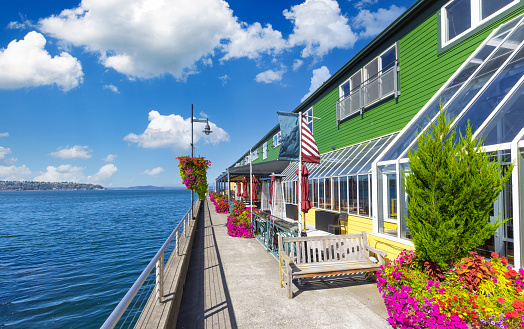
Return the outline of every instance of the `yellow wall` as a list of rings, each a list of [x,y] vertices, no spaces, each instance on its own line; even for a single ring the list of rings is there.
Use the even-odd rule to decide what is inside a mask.
[[[369,233],[373,233],[373,222],[371,218],[368,218],[348,215],[348,219],[346,225],[346,234],[357,234],[366,231],[368,235],[368,244],[377,249],[387,251],[387,257],[385,257],[386,262],[393,261],[404,249],[411,250],[415,250],[412,246],[380,237],[369,235]],[[306,215],[306,225],[315,225],[315,215],[316,209],[310,209]],[[396,230],[397,228],[396,224],[392,223],[385,223],[387,229]]]

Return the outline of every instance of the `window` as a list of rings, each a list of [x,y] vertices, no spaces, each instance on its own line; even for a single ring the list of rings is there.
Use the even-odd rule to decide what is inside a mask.
[[[267,159],[267,154],[268,150],[267,146],[267,142],[266,141],[263,145],[263,158],[264,160]]]
[[[312,134],[313,134],[313,117],[312,119],[313,113],[313,109],[311,106],[311,108],[304,112],[302,114],[306,116],[305,120],[307,123]]]
[[[520,1],[518,0],[453,0],[444,5],[441,10],[442,42],[444,46],[451,41],[464,35],[484,23],[498,14],[503,12]]]
[[[278,133],[273,136],[273,147],[276,147],[280,145],[281,143],[281,132],[279,131]]]
[[[383,99],[392,95],[397,97],[398,93],[397,82],[397,49],[395,43],[378,56],[374,58],[362,68],[356,72],[347,80],[339,86],[339,100],[337,103],[337,120],[339,121],[366,108]]]
[[[252,152],[252,160],[254,160],[258,159],[259,155],[259,150],[257,149],[253,151]]]

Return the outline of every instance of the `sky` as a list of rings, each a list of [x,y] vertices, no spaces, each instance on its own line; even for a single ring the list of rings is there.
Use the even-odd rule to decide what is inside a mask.
[[[210,183],[278,123],[276,111],[292,111],[309,95],[412,4],[415,0],[307,0],[303,1],[195,0],[0,0],[0,156],[0,180],[63,181],[100,184],[106,187],[124,187],[144,185],[167,186],[182,186],[176,157],[190,154],[190,111],[193,103],[195,118],[208,118],[213,133],[207,136],[201,132],[206,124],[194,123],[194,154],[212,161],[207,177]]]

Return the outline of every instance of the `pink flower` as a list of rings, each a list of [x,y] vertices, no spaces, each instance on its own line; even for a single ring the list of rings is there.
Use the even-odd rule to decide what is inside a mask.
[[[501,304],[504,304],[505,303],[505,299],[502,297],[497,297],[497,301]]]

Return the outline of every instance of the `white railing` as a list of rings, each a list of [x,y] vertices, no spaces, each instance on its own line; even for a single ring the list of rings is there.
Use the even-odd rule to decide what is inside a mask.
[[[339,100],[336,105],[337,123],[350,116],[357,113],[362,113],[362,110],[387,97],[393,95],[397,97],[398,93],[397,82],[397,64],[395,61],[395,64],[376,76],[364,82],[360,87],[353,90],[341,98]]]
[[[127,317],[134,314],[128,326],[132,326],[137,315],[139,316],[143,307],[143,303],[136,305],[136,302],[130,310],[129,306],[132,302],[139,291],[143,286],[153,269],[156,268],[155,275],[155,287],[154,285],[156,299],[158,303],[162,302],[164,282],[164,254],[174,239],[175,244],[172,250],[176,250],[177,254],[179,253],[179,237],[182,232],[186,238],[189,226],[189,222],[193,215],[193,210],[199,201],[198,198],[184,216],[182,220],[176,227],[156,254],[149,263],[135,282],[107,319],[101,327],[103,329],[110,329],[115,327],[121,319],[123,314],[127,311],[127,315],[120,327],[123,327],[127,321]],[[146,293],[146,298],[141,300],[146,300],[150,293]]]

